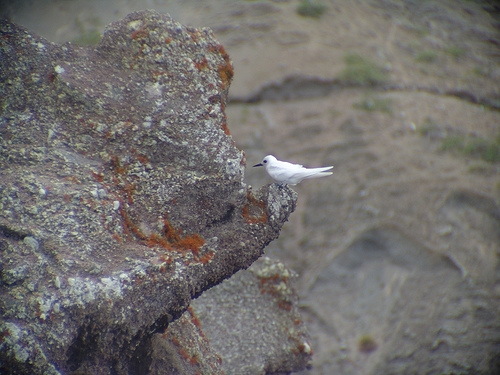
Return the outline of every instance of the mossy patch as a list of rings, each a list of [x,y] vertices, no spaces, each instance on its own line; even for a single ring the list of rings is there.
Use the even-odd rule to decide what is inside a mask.
[[[434,51],[430,50],[426,50],[420,52],[415,55],[415,59],[417,62],[424,63],[430,63],[435,62],[438,58],[438,54]]]
[[[383,83],[387,81],[388,75],[384,68],[375,62],[369,59],[356,54],[347,54],[344,58],[346,66],[339,76],[339,82],[346,85],[369,86],[375,86]]]
[[[455,45],[450,47],[449,47],[444,50],[446,53],[450,55],[456,59],[459,59],[465,56],[466,52],[466,50],[465,49]]]
[[[495,138],[486,138],[476,135],[467,135],[452,133],[448,133],[443,130],[430,118],[426,118],[422,124],[416,130],[418,134],[429,139],[441,139],[440,151],[449,152],[459,155],[476,158],[480,159],[489,163],[495,163],[500,162],[500,132]]]
[[[366,353],[370,353],[376,350],[378,346],[374,339],[370,336],[369,335],[365,335],[361,337],[360,338],[358,342],[358,350],[361,352]]]
[[[314,2],[310,0],[304,0],[300,2],[300,3],[297,7],[296,11],[300,16],[305,17],[316,18],[320,18],[325,12],[327,8],[325,5],[321,4],[318,2]]]
[[[98,29],[101,24],[101,20],[97,17],[93,17],[89,18],[83,21],[78,17],[75,19],[75,23],[79,31],[79,36],[73,39],[72,43],[79,45],[86,46],[94,45],[98,44],[102,36]],[[86,27],[85,24],[90,25],[90,27]]]
[[[487,162],[493,163],[500,162],[500,133],[495,139],[488,139],[477,136],[471,136],[453,135],[445,137],[442,142],[441,150],[452,152],[466,156],[479,158]]]

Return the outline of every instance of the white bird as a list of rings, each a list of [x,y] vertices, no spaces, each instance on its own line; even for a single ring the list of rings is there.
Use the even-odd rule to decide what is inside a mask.
[[[324,177],[332,174],[332,172],[325,172],[333,168],[333,166],[314,168],[306,168],[301,165],[278,160],[272,155],[267,155],[262,162],[253,166],[253,167],[264,166],[268,175],[280,184],[286,184],[295,185],[305,179]]]

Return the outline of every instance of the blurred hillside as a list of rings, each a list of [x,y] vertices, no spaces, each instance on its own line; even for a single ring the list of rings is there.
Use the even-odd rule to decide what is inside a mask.
[[[296,286],[301,297],[302,312],[313,336],[314,366],[307,374],[358,374],[443,372],[492,374],[499,369],[500,295],[500,12],[494,1],[407,1],[385,0],[363,1],[224,1],[53,1],[17,1],[3,6],[2,14],[55,42],[96,43],[106,24],[122,18],[133,10],[150,8],[169,13],[181,23],[198,27],[210,27],[229,53],[235,70],[227,112],[229,128],[237,145],[246,152],[248,165],[256,164],[267,154],[309,166],[335,165],[333,177],[303,182],[295,188],[299,194],[298,207],[278,239],[268,247],[267,254],[284,262],[300,275]],[[263,170],[247,168],[247,182],[256,187],[271,182]],[[301,6],[324,6],[299,11]]]

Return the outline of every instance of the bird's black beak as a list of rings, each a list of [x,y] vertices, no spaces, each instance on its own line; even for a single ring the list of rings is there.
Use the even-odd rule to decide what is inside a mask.
[[[255,167],[263,166],[263,164],[261,163],[257,164],[252,166]]]

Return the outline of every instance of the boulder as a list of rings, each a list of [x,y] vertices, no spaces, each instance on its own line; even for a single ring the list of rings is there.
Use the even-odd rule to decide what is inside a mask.
[[[287,187],[268,185],[253,193],[244,182],[245,154],[235,146],[227,126],[225,108],[228,89],[233,73],[231,60],[210,30],[185,27],[167,16],[153,11],[136,12],[109,26],[97,47],[78,47],[71,44],[56,45],[4,19],[0,24],[0,112],[0,275],[0,368],[2,373],[55,373],[122,374],[168,373],[166,367],[157,366],[158,336],[187,309],[192,299],[257,260],[268,243],[277,238],[281,227],[295,207],[297,194]],[[214,373],[220,364],[216,354],[206,357]]]

